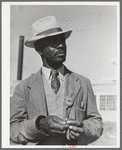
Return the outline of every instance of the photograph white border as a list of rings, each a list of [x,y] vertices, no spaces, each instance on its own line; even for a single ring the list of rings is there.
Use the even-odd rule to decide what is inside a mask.
[[[118,71],[117,88],[119,89],[118,92],[118,101],[117,105],[119,109],[120,107],[120,64],[120,3],[118,2],[2,2],[2,148],[45,148],[68,148],[71,146],[35,146],[31,145],[29,146],[27,145],[25,146],[9,145],[9,136],[10,138],[9,131],[9,123],[10,101],[10,58],[10,6],[13,5],[116,5],[118,9],[117,10],[117,21],[118,19],[117,26],[117,39],[118,43],[117,45],[118,53],[117,55]],[[120,109],[118,110],[117,127],[117,146],[76,146],[75,148],[99,148],[119,148],[120,146]]]

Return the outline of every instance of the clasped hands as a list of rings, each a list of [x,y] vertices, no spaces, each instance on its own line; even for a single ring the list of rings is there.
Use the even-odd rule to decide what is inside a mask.
[[[83,127],[82,129],[83,124],[75,120],[71,119],[67,119],[63,120],[60,118],[56,116],[50,115],[52,116],[47,116],[47,117],[40,120],[39,124],[40,128],[43,127],[47,130],[50,135],[55,136],[67,134],[66,133],[69,128],[69,139],[78,139],[80,136],[82,132],[83,134]]]

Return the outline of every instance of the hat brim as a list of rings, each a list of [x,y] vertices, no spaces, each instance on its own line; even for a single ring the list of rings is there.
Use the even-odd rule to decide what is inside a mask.
[[[25,42],[25,45],[28,47],[35,48],[35,45],[34,45],[37,40],[44,39],[44,38],[57,35],[64,34],[66,40],[68,37],[69,37],[72,31],[73,30],[68,30],[70,31],[63,31],[50,34],[46,35],[39,35],[29,39]]]

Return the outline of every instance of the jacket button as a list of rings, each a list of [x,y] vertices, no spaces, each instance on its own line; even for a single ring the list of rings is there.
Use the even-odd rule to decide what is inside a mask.
[[[66,105],[68,106],[72,106],[73,105],[73,101],[70,97],[66,97],[65,100]]]

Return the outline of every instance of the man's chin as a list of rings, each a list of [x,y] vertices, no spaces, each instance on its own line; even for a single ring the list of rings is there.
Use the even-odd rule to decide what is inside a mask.
[[[59,58],[59,59],[48,61],[48,65],[55,68],[59,68],[63,63],[63,61],[64,63],[66,59],[64,58]]]
[[[66,61],[64,60],[66,59],[61,59],[63,60],[56,61],[55,63],[61,64]]]
[[[58,62],[63,62],[61,63],[65,62],[66,58],[67,57],[59,57],[57,61]]]

